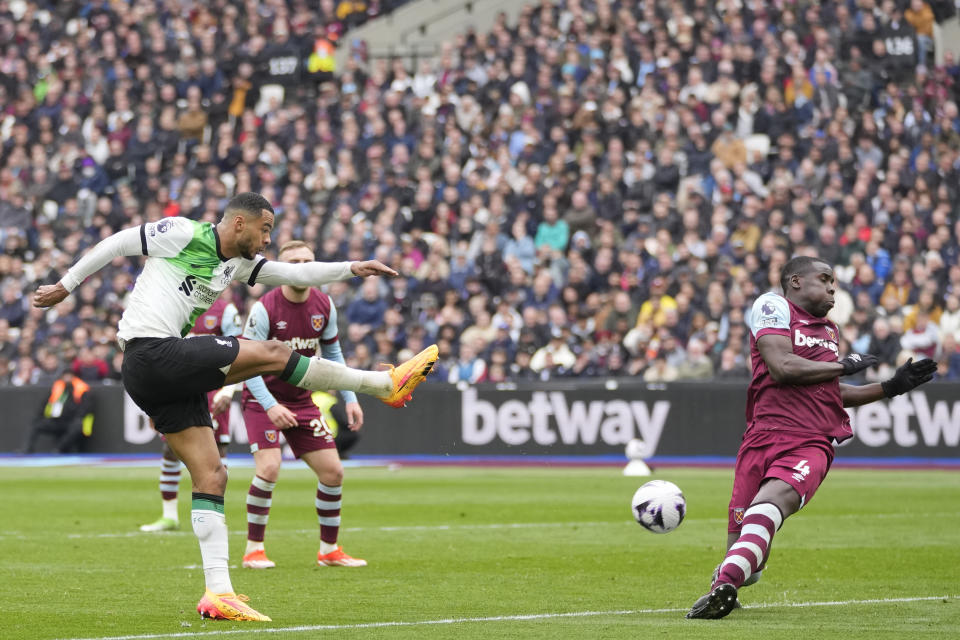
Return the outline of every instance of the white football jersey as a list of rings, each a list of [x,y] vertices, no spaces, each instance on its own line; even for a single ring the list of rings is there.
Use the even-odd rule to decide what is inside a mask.
[[[270,262],[259,254],[252,259],[240,257],[228,258],[223,254],[217,229],[213,224],[174,217],[117,232],[94,246],[66,273],[59,283],[70,293],[88,277],[117,257],[141,255],[148,256],[143,270],[137,279],[119,324],[118,338],[123,342],[136,338],[182,337],[190,332],[197,318],[207,310],[232,281],[243,281],[249,286],[259,283],[270,285],[317,286],[354,277],[351,262],[324,263],[320,262],[296,263]]]
[[[124,340],[143,337],[168,337],[185,336],[192,328],[197,318],[208,309],[233,280],[241,280],[253,284],[258,266],[267,260],[257,255],[253,260],[240,257],[227,259],[221,255],[219,238],[214,225],[175,217],[140,226],[141,252],[148,257],[142,272],[137,279],[119,324],[118,337]]]

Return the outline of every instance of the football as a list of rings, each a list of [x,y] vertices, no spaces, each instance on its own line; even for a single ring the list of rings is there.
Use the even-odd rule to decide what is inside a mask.
[[[635,519],[639,524],[649,531],[660,534],[667,533],[677,528],[684,519],[686,508],[686,503],[682,492],[678,486],[668,481],[662,480],[653,480],[641,486],[635,493],[632,500],[632,512]]]

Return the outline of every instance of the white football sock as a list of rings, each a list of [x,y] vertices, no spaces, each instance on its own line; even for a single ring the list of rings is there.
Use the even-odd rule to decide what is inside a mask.
[[[338,544],[334,543],[328,543],[321,540],[320,543],[320,553],[325,555],[334,551],[338,548]]]
[[[304,389],[325,391],[330,389],[347,390],[379,397],[389,396],[393,391],[393,382],[388,371],[377,372],[360,370],[347,367],[343,364],[320,358],[309,358],[309,365],[301,380],[295,385]]]
[[[170,500],[162,500],[162,517],[176,521],[178,521],[178,499],[176,498]]]
[[[228,543],[228,534],[224,514],[214,510],[194,508],[191,513],[193,528],[200,545],[202,563],[207,589],[216,594],[232,593],[233,589],[229,574],[228,562],[229,558]]]

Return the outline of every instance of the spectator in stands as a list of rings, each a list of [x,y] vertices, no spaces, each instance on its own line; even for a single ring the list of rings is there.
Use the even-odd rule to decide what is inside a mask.
[[[879,362],[878,367],[885,365],[892,367],[895,365],[897,357],[901,349],[900,338],[898,334],[892,332],[889,321],[885,318],[880,317],[873,322],[871,339],[866,353],[877,356]]]
[[[571,234],[575,234],[579,231],[583,231],[589,235],[595,232],[595,224],[597,217],[596,211],[590,203],[586,193],[581,190],[577,190],[571,195],[569,208],[566,211],[563,218],[567,224]]]
[[[731,348],[724,348],[721,353],[719,366],[716,372],[717,379],[726,380],[749,380],[751,375],[750,371],[735,351]]]
[[[453,383],[458,383],[463,382],[471,384],[484,380],[486,373],[486,364],[483,359],[478,356],[474,349],[473,345],[464,343],[460,345],[460,356],[450,368],[448,378],[448,382]]]
[[[936,298],[936,293],[926,287],[926,281],[924,287],[919,293],[916,302],[905,316],[903,323],[904,330],[908,331],[912,330],[916,323],[918,315],[925,312],[931,323],[938,326],[939,324],[943,310]]]
[[[509,365],[509,377],[514,380],[521,381],[532,381],[538,379],[537,373],[532,370],[530,363],[533,353],[532,347],[524,347],[517,350],[514,357],[514,361]]]
[[[31,356],[20,356],[14,364],[7,366],[12,369],[9,379],[10,386],[24,386],[37,384],[41,375],[41,371]]]
[[[948,334],[960,339],[960,295],[950,294],[946,296],[944,312],[940,316],[939,326],[940,334],[945,338]],[[2,336],[2,324],[0,324],[0,336]],[[3,349],[0,349],[1,354]]]
[[[26,315],[25,296],[24,298],[18,286],[11,282],[2,288],[2,304],[0,304],[0,321],[4,321],[7,327],[13,327],[18,328],[23,325]]]
[[[7,361],[14,357],[17,352],[17,343],[15,337],[11,334],[9,321],[5,318],[0,318],[0,357]]]
[[[792,254],[816,252],[835,261],[838,279],[855,304],[845,311],[842,291],[833,314],[843,333],[866,341],[878,314],[894,326],[925,291],[945,303],[938,326],[951,326],[950,296],[960,291],[960,226],[956,221],[960,179],[960,67],[949,50],[935,68],[928,52],[908,48],[914,37],[955,11],[951,1],[915,2],[877,12],[829,2],[801,15],[775,6],[764,14],[762,29],[741,28],[758,14],[747,6],[707,3],[688,12],[682,3],[545,2],[522,12],[515,26],[501,19],[490,33],[453,34],[438,58],[415,67],[369,57],[370,49],[350,44],[344,68],[333,69],[332,45],[354,26],[396,4],[325,1],[291,9],[279,3],[229,3],[219,15],[167,2],[105,5],[95,38],[54,12],[48,22],[0,14],[0,32],[21,29],[32,37],[9,42],[0,64],[0,320],[7,321],[17,384],[33,380],[43,346],[66,344],[80,324],[96,344],[96,330],[112,325],[138,261],[117,259],[81,302],[54,315],[33,314],[21,303],[35,282],[56,281],[72,258],[109,232],[172,214],[214,220],[218,205],[240,190],[260,190],[279,210],[275,241],[302,231],[325,260],[379,257],[402,266],[406,278],[375,293],[339,288],[344,351],[361,360],[387,345],[370,334],[393,306],[407,327],[422,327],[432,337],[446,325],[459,333],[469,326],[466,301],[479,293],[498,297],[517,316],[528,306],[546,312],[569,286],[564,298],[579,375],[644,374],[656,361],[647,351],[665,327],[681,349],[705,336],[690,321],[697,312],[719,327],[709,353],[721,361],[727,347],[744,358],[736,311],[778,281],[773,275]],[[538,349],[551,340],[542,318],[522,332],[511,322],[513,342]],[[622,327],[623,295],[643,318]],[[419,339],[385,326],[395,349]],[[238,286],[235,301],[243,312],[254,298]],[[515,355],[505,374],[529,376],[527,365],[515,366]],[[246,38],[247,23],[271,26]],[[626,349],[630,357],[622,364],[610,355]]]
[[[543,219],[538,225],[535,240],[535,247],[539,250],[546,248],[562,253],[566,250],[570,234],[569,226],[566,220],[560,219],[555,198],[547,196],[543,204]]]
[[[380,296],[380,282],[368,278],[361,287],[361,295],[347,307],[346,316],[350,323],[359,327],[364,334],[382,325],[387,306],[386,301]]]
[[[657,353],[653,359],[651,364],[643,374],[644,381],[648,383],[663,382],[671,382],[677,380],[678,374],[676,367],[668,363],[666,358],[663,354]]]
[[[946,334],[943,339],[942,352],[939,363],[938,373],[943,379],[953,381],[960,380],[960,346],[953,334]]]
[[[511,237],[505,244],[503,250],[503,258],[506,263],[515,260],[527,274],[533,274],[536,257],[536,249],[534,241],[527,233],[527,223],[526,216],[520,215],[511,227]]]
[[[686,356],[682,362],[676,367],[678,380],[707,380],[713,377],[714,373],[714,369],[713,364],[706,352],[704,343],[698,339],[691,339],[687,346]]]
[[[565,340],[563,328],[555,327],[551,330],[549,342],[534,353],[529,364],[530,369],[540,375],[542,379],[561,376],[571,369],[576,362],[576,357]]]
[[[921,309],[916,315],[913,327],[909,330],[904,332],[900,339],[901,347],[910,352],[930,358],[934,358],[937,354],[940,346],[940,336],[936,325],[932,322],[928,313]]]
[[[910,0],[909,7],[904,11],[903,16],[916,32],[918,46],[917,55],[917,65],[926,65],[928,61],[928,55],[933,52],[934,46],[933,36],[934,14],[929,4],[921,0]]]
[[[665,325],[668,310],[674,310],[678,307],[676,300],[666,293],[667,285],[665,278],[656,275],[650,283],[650,297],[641,305],[637,319],[637,323],[649,324],[656,328]]]
[[[91,347],[85,345],[80,347],[77,356],[73,361],[71,365],[71,372],[78,378],[86,382],[96,382],[101,381],[108,377],[109,373],[109,367],[106,361],[96,355]]]

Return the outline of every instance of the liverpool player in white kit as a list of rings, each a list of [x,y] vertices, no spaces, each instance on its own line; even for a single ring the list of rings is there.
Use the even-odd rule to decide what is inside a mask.
[[[242,567],[259,569],[272,568],[276,564],[265,555],[264,540],[272,499],[281,464],[280,430],[296,456],[301,459],[316,473],[318,480],[315,503],[319,525],[320,545],[317,561],[320,566],[366,567],[366,561],[348,556],[337,543],[340,526],[343,471],[332,433],[319,408],[312,400],[311,392],[289,384],[273,376],[247,379],[243,400],[244,419],[256,469],[247,497],[248,539]],[[243,337],[255,340],[278,339],[303,355],[323,357],[340,363],[344,362],[338,338],[337,310],[329,296],[316,288],[285,285],[267,293],[253,307],[243,331]],[[303,242],[292,240],[279,249],[278,260],[293,263],[313,262],[314,252]],[[362,426],[363,413],[354,393],[345,390],[344,396],[348,427],[355,430]]]
[[[389,372],[360,371],[329,361],[304,357],[277,341],[241,341],[235,337],[201,336],[184,339],[195,321],[233,280],[254,284],[310,286],[362,276],[398,274],[378,261],[289,264],[269,261],[257,254],[269,243],[275,216],[270,203],[257,193],[241,193],[230,200],[218,225],[172,217],[121,231],[96,244],[57,284],[41,286],[32,299],[36,307],[55,306],[92,274],[118,256],[148,256],[119,324],[118,340],[124,353],[122,368],[123,383],[130,396],[151,419],[190,472],[193,486],[192,524],[200,545],[206,590],[197,607],[202,616],[235,620],[269,621],[234,592],[228,569],[228,537],[223,510],[223,498],[227,477],[214,439],[206,392],[259,375],[276,375],[288,382],[310,390],[348,390],[373,395],[392,406],[402,406],[431,369],[437,357],[436,344]]]
[[[876,356],[855,354],[839,359],[839,329],[826,317],[834,303],[835,281],[832,267],[822,260],[801,255],[788,261],[781,272],[782,295],[768,292],[757,299],[747,320],[750,328],[753,377],[749,386],[746,411],[747,427],[736,460],[733,489],[729,509],[727,555],[715,572],[710,591],[696,601],[686,617],[720,619],[738,606],[737,589],[756,582],[767,560],[773,538],[785,519],[809,503],[828,472],[834,456],[834,445],[853,436],[845,408],[900,395],[932,379],[937,364],[931,360],[908,361],[887,381],[859,386],[841,384],[838,377],[857,373],[877,363]]]

